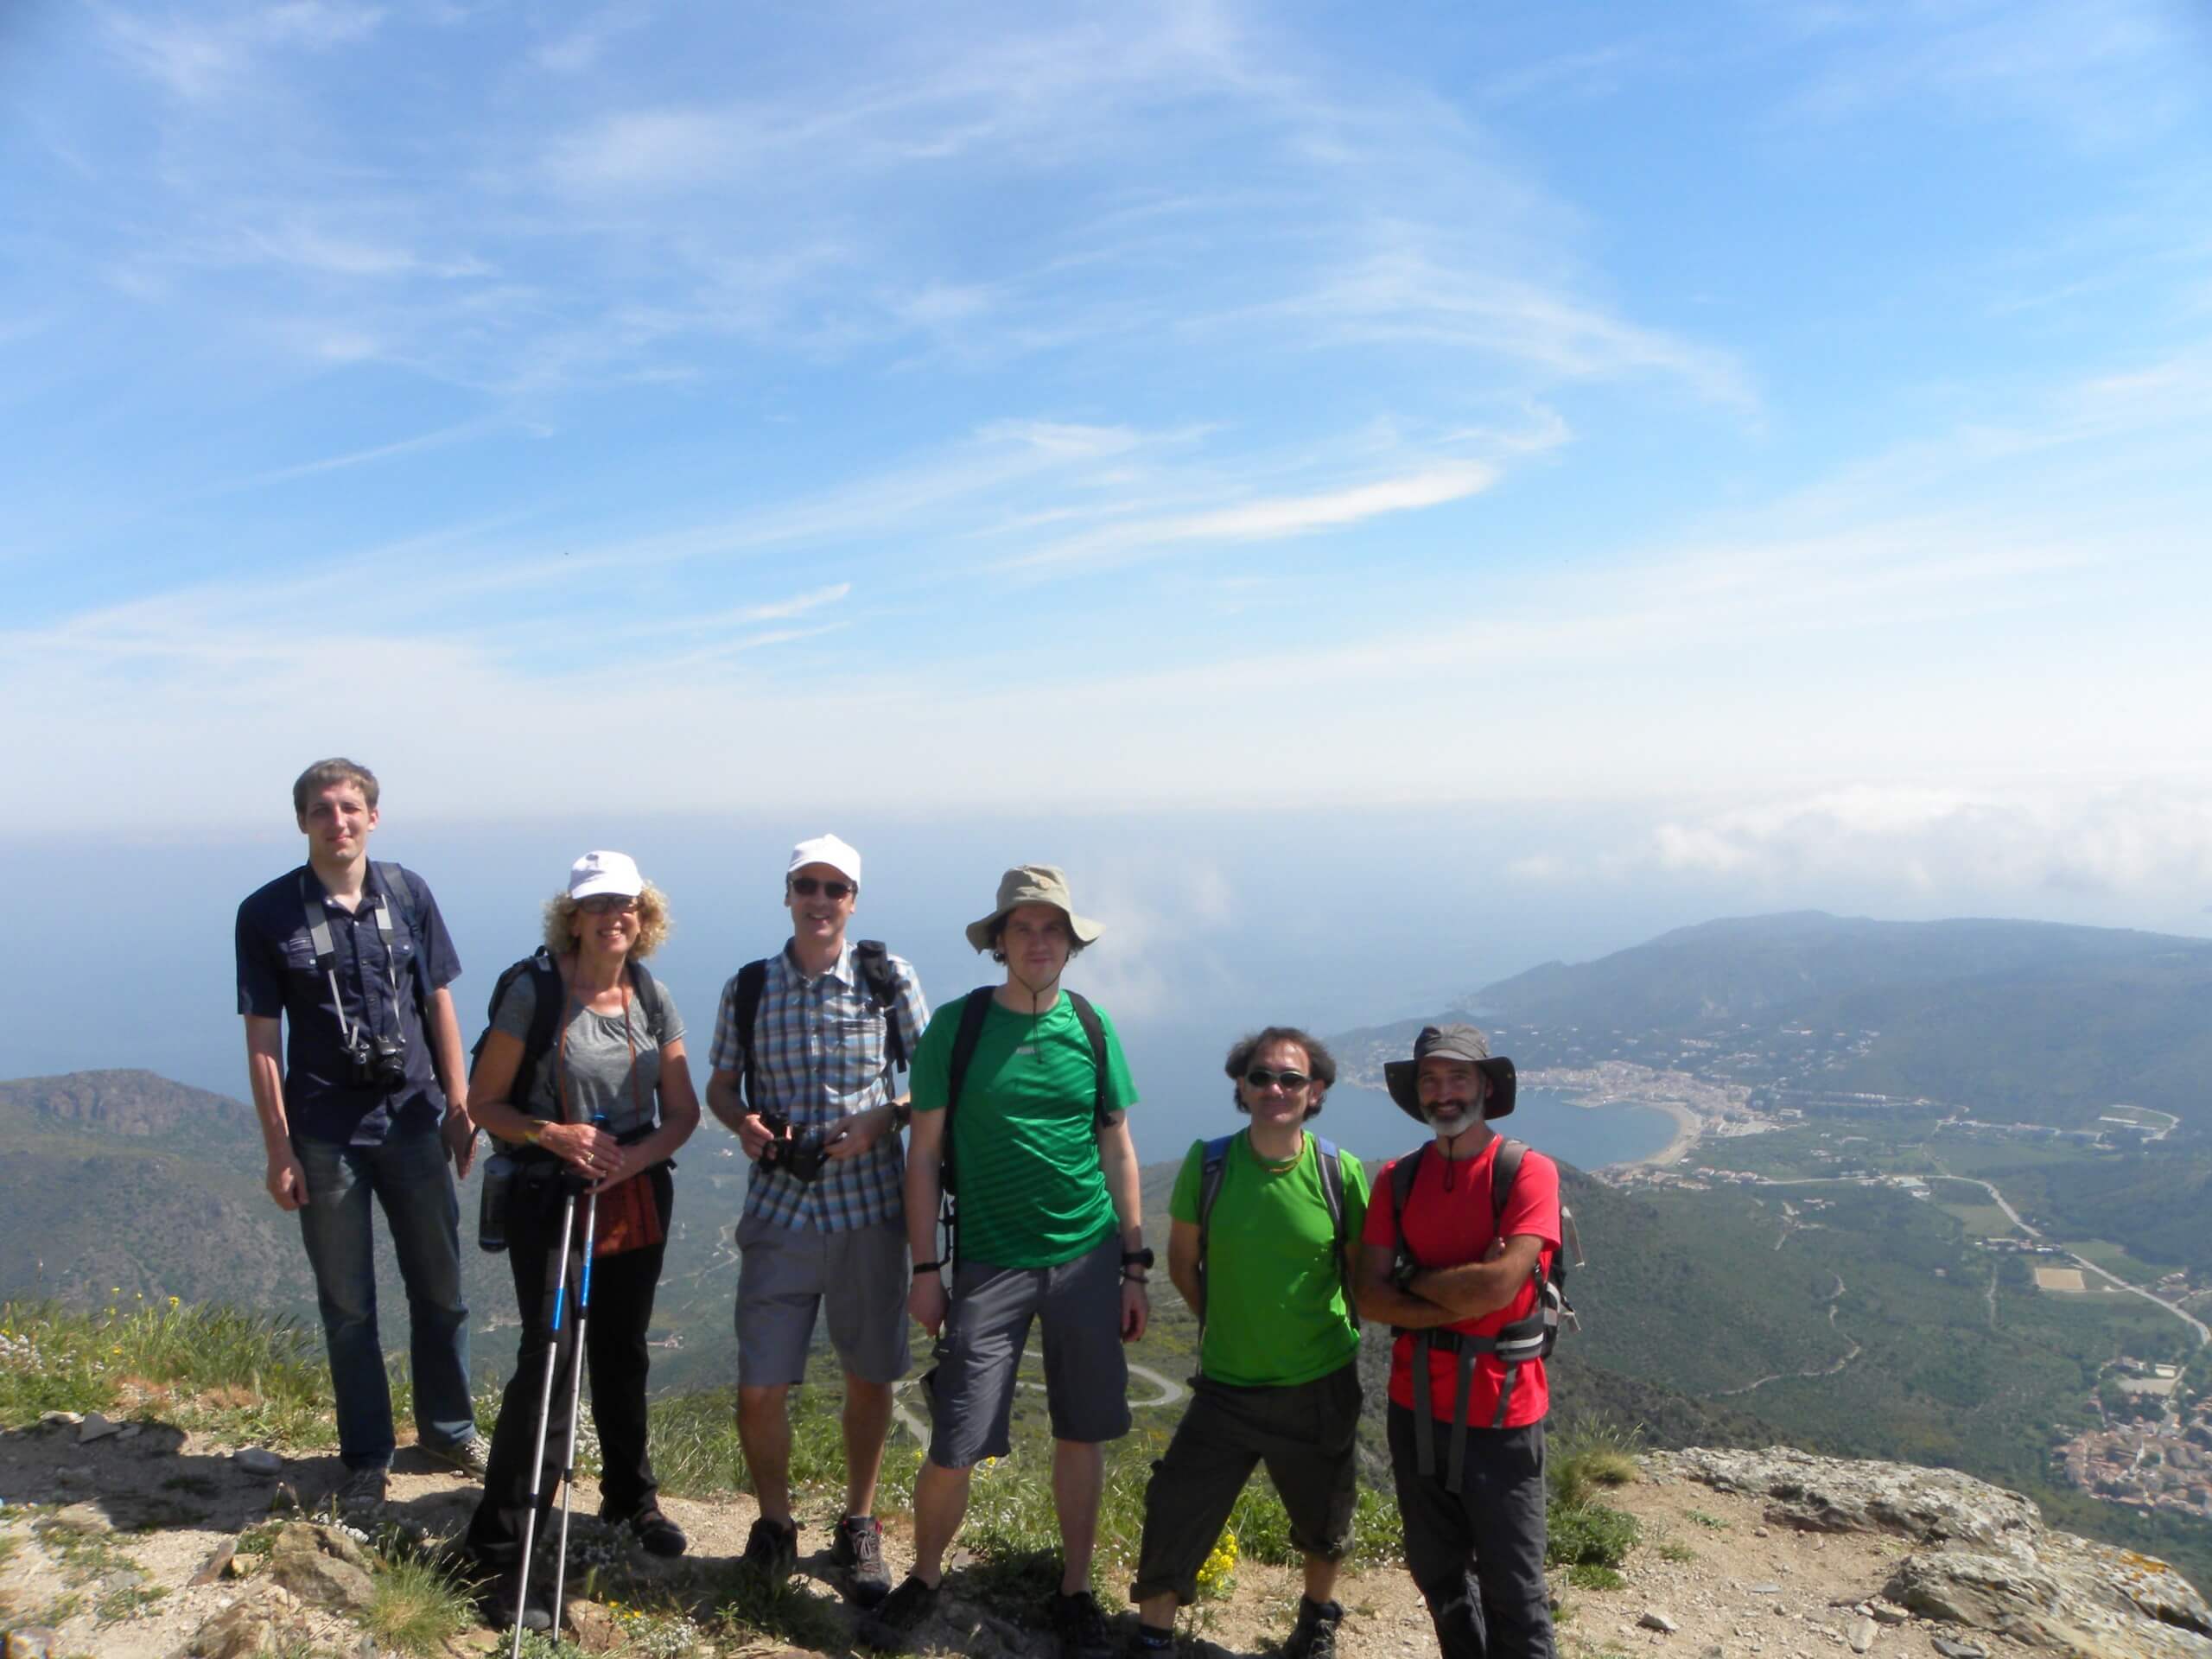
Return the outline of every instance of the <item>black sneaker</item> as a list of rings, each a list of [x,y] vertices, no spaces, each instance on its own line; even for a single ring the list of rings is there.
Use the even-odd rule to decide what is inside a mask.
[[[550,1631],[553,1627],[550,1564],[542,1564],[533,1568],[525,1601],[518,1567],[499,1573],[480,1593],[480,1608],[487,1624],[494,1630],[506,1630],[519,1624],[523,1630],[536,1632]]]
[[[764,1516],[757,1518],[751,1529],[741,1560],[772,1584],[780,1584],[788,1580],[795,1569],[797,1556],[797,1522],[773,1521]]]
[[[855,1637],[861,1645],[892,1653],[908,1653],[915,1650],[914,1631],[935,1611],[940,1592],[909,1573],[873,1611],[863,1616],[855,1624]]]
[[[1337,1629],[1344,1611],[1340,1604],[1333,1600],[1319,1605],[1301,1595],[1295,1626],[1282,1650],[1282,1659],[1335,1659]]]
[[[1051,1603],[1050,1617],[1060,1659],[1118,1659],[1109,1637],[1103,1616],[1089,1590],[1082,1590],[1071,1595],[1055,1594]]]
[[[874,1517],[846,1516],[836,1524],[831,1553],[832,1565],[843,1572],[846,1594],[858,1606],[869,1610],[880,1605],[891,1591],[891,1580],[882,1557],[880,1525]]]
[[[602,1512],[602,1517],[632,1531],[646,1554],[671,1559],[684,1554],[689,1542],[682,1529],[659,1509],[657,1501],[648,1498],[643,1505],[626,1516],[619,1517]]]

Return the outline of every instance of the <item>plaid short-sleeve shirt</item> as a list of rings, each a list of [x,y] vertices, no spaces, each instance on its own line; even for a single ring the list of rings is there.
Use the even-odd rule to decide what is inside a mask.
[[[789,1116],[796,1136],[819,1138],[841,1120],[885,1103],[894,1092],[887,1088],[886,1021],[860,981],[849,940],[834,967],[810,980],[796,965],[788,945],[770,961],[753,1034],[761,1101],[747,1103],[752,1111],[765,1106]],[[756,1164],[752,1171],[744,1211],[782,1225],[837,1230],[902,1219],[903,1144],[898,1134],[888,1134],[859,1158],[826,1163],[821,1179],[810,1184]],[[714,1070],[745,1072],[744,1037],[737,1020],[738,977],[733,975],[722,992],[710,1057]],[[897,988],[895,1013],[911,1056],[929,1017],[923,994],[912,964],[894,956],[887,958]]]

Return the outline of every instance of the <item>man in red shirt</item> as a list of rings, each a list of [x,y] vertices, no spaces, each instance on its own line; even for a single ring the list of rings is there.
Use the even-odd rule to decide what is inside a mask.
[[[1546,1520],[1543,1422],[1549,1395],[1539,1339],[1542,1279],[1560,1239],[1558,1166],[1543,1154],[1522,1149],[1516,1169],[1497,1164],[1503,1141],[1487,1122],[1513,1110],[1516,1080],[1511,1060],[1491,1056],[1484,1033],[1468,1025],[1424,1028],[1410,1061],[1390,1061],[1384,1072],[1392,1099],[1431,1130],[1433,1139],[1382,1170],[1365,1215],[1357,1290],[1361,1315],[1395,1327],[1387,1424],[1408,1567],[1430,1609],[1444,1659],[1551,1659],[1554,1647],[1544,1567]]]

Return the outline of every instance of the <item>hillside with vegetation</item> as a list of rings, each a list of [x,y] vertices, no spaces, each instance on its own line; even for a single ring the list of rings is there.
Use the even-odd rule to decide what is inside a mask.
[[[1896,923],[1801,912],[1715,921],[1677,931],[1587,963],[1549,963],[1481,988],[1470,1002],[1509,1033],[1524,1066],[1571,1063],[1607,1036],[1677,1046],[1687,1039],[1712,1072],[1770,1086],[1926,1098],[1983,1115],[2070,1127],[2093,1122],[2115,1102],[2145,1106],[2203,1123],[2212,1065],[2212,941],[2126,931],[1998,920]]]

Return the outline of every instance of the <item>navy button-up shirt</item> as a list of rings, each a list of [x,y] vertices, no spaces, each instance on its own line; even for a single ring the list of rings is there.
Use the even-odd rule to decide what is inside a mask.
[[[335,906],[311,868],[304,865],[252,893],[239,906],[236,926],[238,997],[240,1014],[284,1019],[288,1029],[284,1088],[289,1126],[295,1135],[343,1144],[378,1145],[392,1132],[435,1129],[447,1102],[437,1081],[423,1014],[429,995],[460,976],[459,960],[434,898],[421,877],[394,865],[372,862],[357,912]],[[343,1033],[329,978],[318,965],[307,917],[309,907],[326,917],[335,956],[335,979],[346,1020],[371,1037],[400,1037],[405,1044],[406,1081],[390,1090],[352,1083],[343,1051]],[[392,937],[389,963],[375,910],[389,903]],[[388,871],[398,875],[396,903],[385,878]]]

